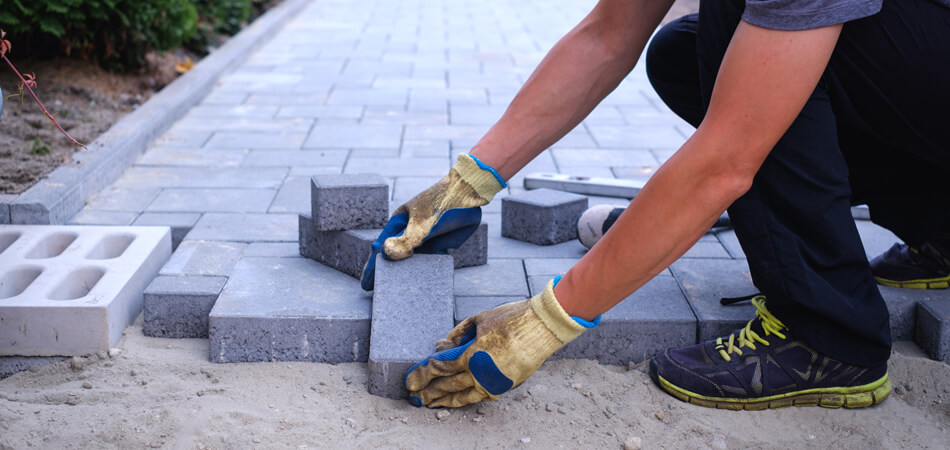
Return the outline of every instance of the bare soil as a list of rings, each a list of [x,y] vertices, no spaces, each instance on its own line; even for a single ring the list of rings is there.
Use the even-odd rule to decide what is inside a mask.
[[[39,98],[64,129],[77,140],[87,145],[177,76],[173,66],[179,57],[174,53],[148,55],[150,69],[132,73],[109,73],[92,62],[67,58],[58,58],[42,61],[30,60],[18,61],[12,54],[13,62],[22,74],[35,74],[38,86],[34,89]],[[0,193],[20,194],[62,164],[70,162],[71,154],[82,149],[73,144],[52,125],[26,90],[18,97],[20,80],[5,63],[0,68],[0,87],[4,95],[4,105],[0,123]]]
[[[268,363],[216,364],[208,362],[208,339],[149,339],[138,325],[129,328],[119,346],[122,353],[78,358],[41,367],[0,380],[0,449],[13,448],[236,448],[593,448],[602,449],[637,448],[834,448],[857,449],[894,448],[945,448],[950,439],[950,365],[925,358],[913,344],[898,342],[889,365],[895,389],[889,398],[875,407],[851,410],[810,407],[751,412],[714,410],[683,403],[657,388],[647,375],[645,363],[627,366],[608,366],[585,360],[549,361],[523,385],[495,401],[452,410],[415,409],[406,401],[381,398],[367,394],[367,364]]]

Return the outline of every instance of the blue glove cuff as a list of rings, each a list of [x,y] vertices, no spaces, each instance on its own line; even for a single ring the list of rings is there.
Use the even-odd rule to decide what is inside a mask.
[[[498,173],[494,168],[484,163],[474,156],[470,154],[468,155],[475,161],[479,168],[486,171],[490,172],[496,179],[499,183],[502,188],[507,188],[507,184],[505,181]]]
[[[600,324],[602,315],[598,315],[593,321],[588,321],[584,319],[578,317],[572,316],[571,317],[576,323],[587,329],[593,328]],[[553,285],[552,287],[556,286],[558,282],[562,279],[562,276],[556,276],[553,280]]]

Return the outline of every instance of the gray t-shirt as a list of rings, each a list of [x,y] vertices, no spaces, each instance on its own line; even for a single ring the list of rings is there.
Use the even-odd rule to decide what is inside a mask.
[[[883,0],[746,0],[746,6],[742,17],[746,22],[766,28],[782,30],[798,30],[811,29],[838,24],[870,16],[880,11]],[[950,0],[931,0],[943,6],[950,7]]]

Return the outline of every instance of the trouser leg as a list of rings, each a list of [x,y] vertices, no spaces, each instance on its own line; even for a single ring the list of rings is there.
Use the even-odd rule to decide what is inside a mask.
[[[835,116],[828,93],[829,82],[827,75],[806,104],[799,116],[773,150],[757,174],[750,190],[730,207],[729,212],[746,255],[755,284],[769,299],[769,308],[801,338],[825,354],[853,364],[872,365],[885,361],[889,355],[890,339],[887,310],[870,273],[866,257],[850,213],[850,193],[847,164],[838,146]],[[743,6],[741,1],[702,2],[695,34],[691,35],[667,26],[651,45],[650,53],[658,56],[648,60],[648,74],[656,79],[666,72],[658,60],[681,65],[684,58],[696,58],[698,70],[694,79],[682,81],[679,87],[653,81],[658,89],[699,90],[703,111],[707,105],[723,54],[740,19]],[[689,121],[691,108],[682,105],[688,97],[668,92],[659,94],[664,100],[673,99],[669,107]],[[658,57],[670,51],[668,59]],[[692,37],[694,46],[684,41]],[[688,25],[681,20],[676,26]]]

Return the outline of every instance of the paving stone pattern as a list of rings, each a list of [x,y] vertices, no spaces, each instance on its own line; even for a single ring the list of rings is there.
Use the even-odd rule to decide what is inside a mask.
[[[591,10],[596,1],[564,2],[478,0],[373,2],[360,0],[330,0],[313,2],[219,82],[206,98],[164,133],[117,181],[90,200],[72,222],[172,226],[172,240],[182,253],[182,293],[197,296],[202,290],[188,290],[187,277],[229,277],[208,319],[213,362],[296,360],[315,361],[366,361],[369,354],[371,298],[355,281],[375,230],[327,231],[338,250],[318,252],[311,228],[302,228],[299,213],[311,213],[309,181],[313,175],[379,173],[390,188],[386,200],[397,206],[445,174],[458,154],[469,150],[507,105],[549,48]],[[483,210],[484,227],[476,234],[479,250],[487,245],[485,264],[454,271],[455,321],[507,301],[522,300],[553,275],[564,273],[586,250],[576,239],[544,246],[503,237],[501,204],[506,197],[523,194],[523,176],[533,172],[624,178],[652,170],[672,155],[693,130],[664,106],[648,83],[642,61],[582,123],[511,179],[508,188]],[[743,254],[733,232],[726,230],[708,235],[668,271],[605,316],[604,324],[561,353],[613,362],[642,359],[661,348],[724,335],[752,318],[752,306],[720,306],[719,297],[754,293]],[[937,316],[930,301],[947,299],[949,292],[931,292],[929,299],[885,293],[894,321],[895,336],[909,338],[916,324],[919,342],[923,320]],[[894,238],[868,222],[858,222],[870,255],[885,249]],[[218,243],[233,250],[198,257],[197,242]],[[590,204],[625,203],[623,199],[590,198]],[[337,270],[298,256],[320,256]],[[0,199],[0,223],[5,219],[4,199]]]

